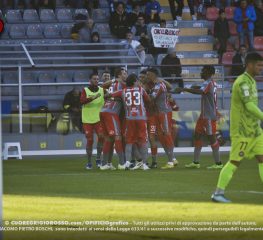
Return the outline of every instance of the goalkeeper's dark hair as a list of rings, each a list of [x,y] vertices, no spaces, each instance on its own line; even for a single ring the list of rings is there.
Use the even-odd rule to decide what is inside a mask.
[[[245,62],[246,66],[250,63],[255,63],[259,61],[263,61],[263,57],[258,53],[256,52],[250,52],[252,53],[248,53],[245,59]]]
[[[126,80],[126,86],[128,87],[132,87],[138,79],[137,75],[133,73],[129,75]]]

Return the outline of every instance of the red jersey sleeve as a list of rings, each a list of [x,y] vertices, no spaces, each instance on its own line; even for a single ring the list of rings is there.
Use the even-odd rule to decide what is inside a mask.
[[[146,91],[142,88],[143,98],[144,102],[146,103],[150,103],[151,100],[149,96]]]
[[[120,91],[117,91],[111,94],[111,96],[115,98],[116,97],[122,97],[122,90],[118,90]]]

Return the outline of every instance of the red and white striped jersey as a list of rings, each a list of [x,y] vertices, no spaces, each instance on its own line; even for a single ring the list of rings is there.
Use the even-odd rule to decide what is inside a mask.
[[[122,106],[122,102],[121,101],[108,99],[105,103],[101,111],[102,112],[109,112],[114,113],[118,115],[120,114]],[[114,81],[108,89],[109,93],[111,93],[115,92],[120,91],[126,87],[125,83],[117,81]]]
[[[151,95],[153,97],[156,104],[159,112],[165,113],[170,112],[172,111],[167,95],[167,90],[166,86],[163,82],[159,82],[155,84],[153,91]]]
[[[121,91],[116,92],[111,95],[114,97],[122,97],[122,100],[124,104],[125,114],[126,119],[131,120],[147,120],[146,115],[145,102],[149,102],[150,101],[150,97],[149,96],[144,89],[140,86],[136,86],[132,87],[127,87],[125,88]]]

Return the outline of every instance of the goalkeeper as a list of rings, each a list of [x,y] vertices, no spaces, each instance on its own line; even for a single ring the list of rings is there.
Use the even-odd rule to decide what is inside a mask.
[[[212,201],[224,203],[230,202],[231,201],[224,196],[225,189],[231,180],[233,175],[244,158],[250,159],[255,157],[259,164],[259,172],[261,180],[263,181],[263,135],[260,123],[263,119],[263,112],[258,107],[258,96],[256,82],[254,77],[262,72],[263,66],[263,58],[258,53],[254,52],[249,54],[248,54],[245,60],[246,68],[245,73],[239,76],[235,81],[232,88],[231,106],[230,113],[230,126],[231,148],[229,161],[221,170],[216,190],[212,196]]]

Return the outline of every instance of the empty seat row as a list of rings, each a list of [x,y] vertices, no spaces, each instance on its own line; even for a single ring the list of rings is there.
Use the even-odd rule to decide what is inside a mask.
[[[22,83],[53,83],[57,82],[60,83],[67,82],[69,83],[73,81],[74,82],[87,82],[92,71],[93,70],[87,70],[65,71],[61,71],[57,70],[59,71],[40,71],[42,72],[37,71],[23,72],[22,75]],[[18,83],[18,73],[13,71],[9,71],[11,72],[2,72],[2,82],[6,84],[17,83]]]
[[[87,19],[89,16],[87,9],[73,9],[63,8],[61,9],[57,9],[55,12],[51,9],[41,9],[39,13],[39,15],[36,9],[27,9],[23,11],[23,13],[19,10],[8,10],[6,14],[6,17],[7,23],[20,23],[24,21],[25,22],[58,22],[56,21],[63,22],[72,22],[79,14],[86,16]]]
[[[5,32],[1,37],[1,39],[8,39],[9,37],[13,39],[18,39],[29,38],[33,39],[50,38],[70,38],[71,36],[71,30],[73,26],[73,24],[68,23],[70,24],[61,24],[63,25],[55,24],[47,24],[43,25],[39,24],[19,25],[14,24],[9,27],[5,28]]]
[[[219,9],[215,7],[209,7],[208,9],[207,7],[206,14],[206,19],[210,21],[215,21],[219,16]],[[226,7],[225,10],[226,19],[228,20],[232,20],[234,16],[235,7],[231,6],[230,7]]]

